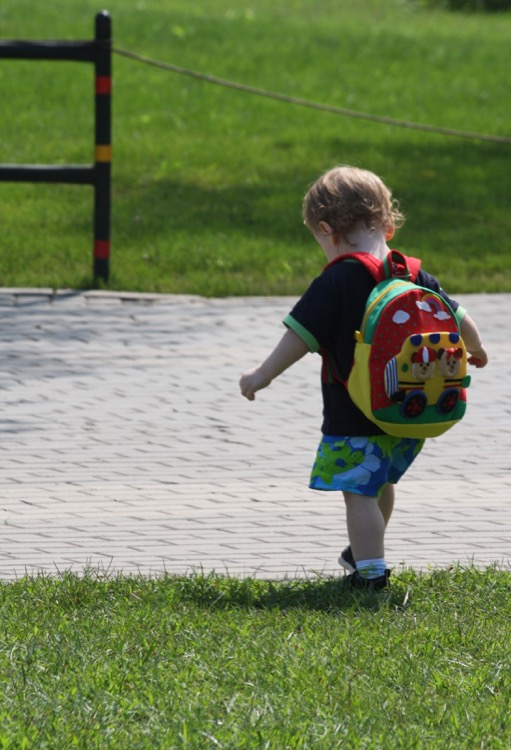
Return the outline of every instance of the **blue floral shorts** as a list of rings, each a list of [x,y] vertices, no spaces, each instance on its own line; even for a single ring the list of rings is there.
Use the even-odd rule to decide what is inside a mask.
[[[379,496],[387,483],[396,484],[407,470],[424,445],[424,439],[399,438],[387,435],[364,437],[324,436],[318,449],[310,480],[310,488],[320,490],[340,490],[374,497]]]

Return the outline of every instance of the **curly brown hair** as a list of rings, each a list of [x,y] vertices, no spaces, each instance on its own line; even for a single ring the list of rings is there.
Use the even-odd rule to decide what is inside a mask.
[[[326,222],[331,228],[333,233],[338,233],[345,239],[361,222],[371,229],[380,227],[386,230],[400,227],[404,222],[404,216],[401,212],[397,201],[392,198],[392,193],[377,175],[365,169],[344,165],[340,165],[329,170],[316,180],[309,189],[303,201],[303,217],[305,225],[314,233],[318,232],[320,222]]]

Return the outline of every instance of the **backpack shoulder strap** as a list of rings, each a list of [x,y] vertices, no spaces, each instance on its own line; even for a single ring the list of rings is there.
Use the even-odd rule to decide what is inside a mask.
[[[414,282],[416,279],[421,266],[421,260],[411,256],[407,256],[395,250],[391,250],[383,262],[385,269],[385,278],[389,278],[393,277],[402,278]]]
[[[357,261],[363,265],[373,277],[376,282],[378,283],[386,278],[386,274],[383,262],[374,256],[364,252],[362,252],[345,254],[334,259],[334,260],[327,264],[326,268],[343,261]]]
[[[421,259],[410,256],[406,256],[407,264],[411,274],[410,279],[411,281],[415,282],[416,279],[421,267]]]
[[[347,260],[354,260],[362,264],[372,276],[377,283],[389,278],[394,277],[402,278],[414,282],[419,272],[421,264],[421,260],[411,256],[407,256],[395,250],[391,250],[383,262],[369,253],[362,252],[354,253],[350,253],[340,256],[329,263],[326,267],[327,268],[336,263]]]

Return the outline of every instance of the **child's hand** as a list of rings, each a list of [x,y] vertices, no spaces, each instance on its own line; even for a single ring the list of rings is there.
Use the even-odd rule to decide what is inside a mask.
[[[483,346],[479,349],[474,351],[469,351],[468,363],[476,367],[477,368],[481,368],[486,366],[488,362],[488,356],[486,351]]]
[[[242,395],[252,402],[255,398],[255,392],[268,386],[271,381],[262,371],[261,367],[258,367],[243,374],[239,383]]]
[[[255,400],[255,392],[266,387],[276,378],[289,367],[304,356],[309,350],[307,345],[292,329],[287,329],[282,339],[265,361],[256,368],[244,373],[239,381],[242,395],[251,401]]]

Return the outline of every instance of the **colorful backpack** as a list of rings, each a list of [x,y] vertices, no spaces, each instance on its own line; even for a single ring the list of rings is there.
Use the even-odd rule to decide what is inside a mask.
[[[353,365],[346,385],[351,398],[361,411],[387,434],[403,437],[421,438],[438,436],[453,426],[463,417],[466,407],[466,389],[471,381],[467,373],[467,353],[454,312],[448,303],[438,294],[413,282],[419,272],[420,261],[391,250],[384,262],[366,253],[358,253],[342,256],[339,260],[353,259],[363,264],[377,282],[367,301],[360,331],[355,332],[356,345]]]

